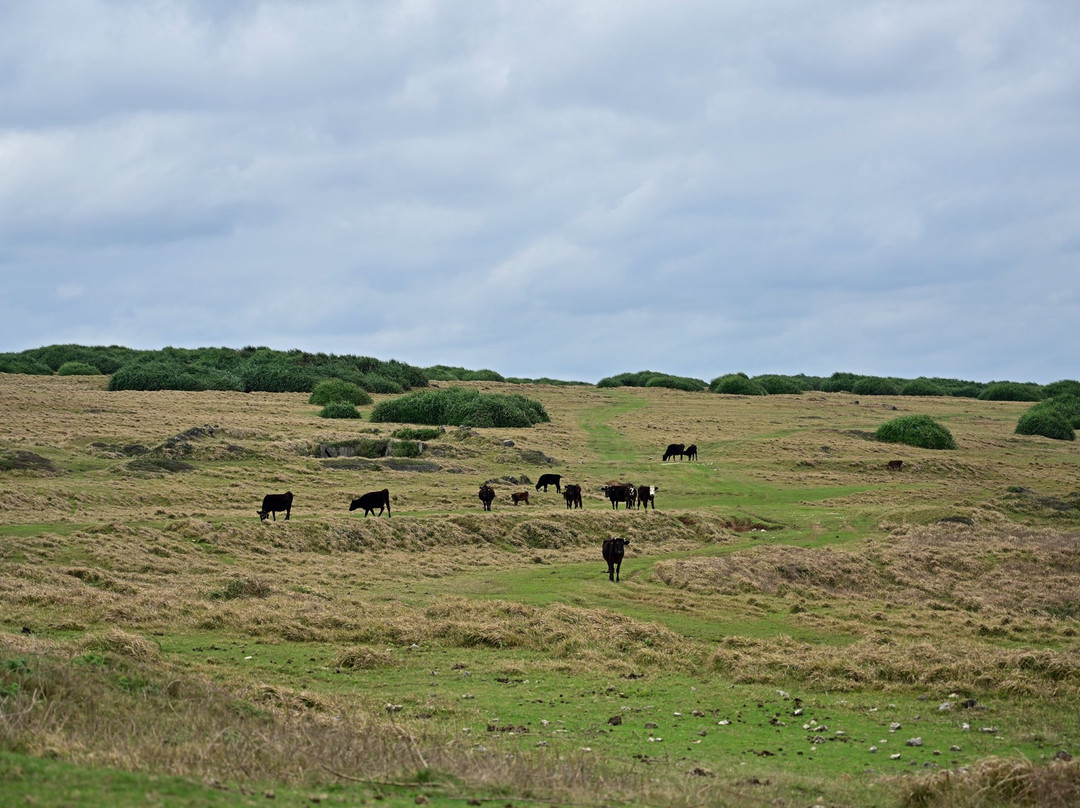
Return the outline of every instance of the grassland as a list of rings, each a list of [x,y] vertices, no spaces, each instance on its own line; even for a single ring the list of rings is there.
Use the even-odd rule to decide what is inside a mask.
[[[0,806],[21,805],[471,804],[642,805],[1074,805],[1080,795],[1080,770],[1068,757],[1080,750],[1080,449],[1072,443],[1013,434],[1027,403],[818,393],[748,398],[671,390],[467,383],[483,391],[521,393],[542,402],[552,421],[525,429],[448,429],[417,458],[328,457],[324,448],[366,437],[386,440],[398,425],[322,419],[305,394],[107,392],[104,378],[0,375]],[[880,423],[903,414],[929,414],[951,430],[958,449],[932,452],[872,440]],[[599,487],[613,480],[658,486],[655,511],[613,511]],[[560,495],[531,489],[544,471],[583,485],[585,509],[568,512]],[[393,518],[365,518],[347,510],[353,496],[386,487],[392,492]],[[630,539],[620,584],[609,583],[598,546],[612,534]],[[256,515],[263,493],[294,492],[292,519],[260,522]],[[668,442],[697,443],[699,462],[660,461]],[[499,492],[491,513],[482,513],[476,490],[486,480]],[[512,506],[509,494],[529,489],[532,505]]]

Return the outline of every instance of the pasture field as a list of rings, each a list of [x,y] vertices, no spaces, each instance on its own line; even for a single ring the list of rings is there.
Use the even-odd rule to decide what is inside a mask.
[[[813,393],[796,396],[738,397],[662,389],[460,383],[489,392],[518,392],[543,403],[552,421],[526,429],[448,429],[415,457],[330,456],[361,438],[387,440],[399,425],[323,419],[302,394],[107,392],[104,378],[0,375],[0,805],[262,805],[1067,806],[1080,799],[1080,578],[1080,448],[1074,443],[1013,434],[1025,403]],[[949,427],[959,448],[942,452],[878,443],[872,435],[881,423],[904,414],[927,414]],[[611,480],[658,486],[655,511],[613,510],[599,489]],[[545,471],[583,485],[584,509],[568,511],[560,494],[532,489]],[[609,582],[599,547],[611,535],[630,539],[620,584]],[[351,498],[384,487],[391,491],[392,518],[349,513]],[[293,517],[259,522],[263,494],[294,492]],[[660,460],[669,442],[697,443],[699,461]],[[482,512],[476,490],[488,480],[498,493],[491,513]],[[510,493],[526,490],[531,504],[511,505]]]

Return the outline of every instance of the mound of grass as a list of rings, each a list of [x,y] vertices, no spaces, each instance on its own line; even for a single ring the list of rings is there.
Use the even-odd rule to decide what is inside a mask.
[[[928,416],[922,415],[911,415],[894,419],[881,425],[875,433],[876,439],[883,442],[898,443],[928,449],[956,449],[956,443],[950,431],[943,425]]]
[[[808,388],[794,377],[770,374],[755,376],[752,381],[760,385],[770,395],[790,395],[801,394]]]
[[[1040,401],[1043,397],[1043,392],[1041,386],[1037,384],[1002,381],[989,383],[978,395],[979,400],[1004,401]]]
[[[441,428],[411,428],[407,427],[395,430],[391,433],[391,437],[401,440],[422,441],[428,441],[433,440],[444,434],[445,430]]]
[[[900,387],[899,394],[907,396],[941,396],[945,395],[945,391],[943,387],[935,382],[924,377],[921,377],[907,382]]]
[[[85,362],[69,361],[61,365],[57,371],[57,375],[64,376],[72,376],[77,375],[86,376],[101,375],[101,371],[96,367]]]
[[[52,475],[60,473],[60,469],[56,467],[52,461],[35,453],[24,450],[10,450],[0,449],[0,472],[11,471],[21,471]]]
[[[319,413],[319,417],[325,418],[342,419],[359,419],[361,414],[353,403],[337,400],[339,401],[332,401],[322,408]]]
[[[317,383],[309,398],[309,403],[322,406],[335,402],[347,402],[354,405],[361,406],[372,404],[372,399],[369,393],[356,384],[337,378],[323,380]]]
[[[1037,405],[1021,416],[1015,430],[1016,434],[1041,436],[1053,439],[1075,441],[1075,430],[1063,413],[1052,406]]]
[[[900,392],[900,387],[896,380],[888,378],[873,376],[864,376],[855,382],[852,386],[851,393],[859,395],[898,395]]]
[[[540,403],[520,395],[487,394],[471,389],[453,387],[443,390],[418,392],[381,402],[371,411],[371,422],[386,422],[477,427],[527,427],[550,420],[548,414]]]
[[[756,396],[767,395],[767,389],[760,383],[751,379],[744,373],[733,373],[713,379],[709,385],[709,390],[714,393],[736,395],[752,395]]]

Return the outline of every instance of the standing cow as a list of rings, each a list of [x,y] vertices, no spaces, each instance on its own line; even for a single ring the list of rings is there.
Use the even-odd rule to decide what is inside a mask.
[[[698,448],[696,444],[692,444],[684,450],[684,455],[688,461],[693,461],[697,460],[698,452]]]
[[[529,503],[529,494],[526,490],[522,492],[512,493],[511,496],[512,501],[515,506],[520,502],[524,502],[527,506]]]
[[[285,511],[285,520],[289,519],[291,512],[291,507],[293,500],[293,494],[291,491],[283,494],[269,494],[264,496],[261,508],[258,512],[261,521],[265,521],[268,516],[273,515],[273,520],[276,521],[276,512]]]
[[[538,492],[542,487],[546,494],[549,485],[554,485],[558,493],[561,493],[561,475],[546,473],[540,476],[536,484],[535,488]]]
[[[483,510],[490,511],[492,502],[495,498],[495,490],[490,486],[486,484],[482,484],[479,489],[478,496],[481,501],[483,506]]]
[[[611,502],[613,509],[617,510],[620,502],[625,503],[628,509],[632,507],[635,501],[636,492],[634,486],[629,484],[609,484],[600,489]]]
[[[375,508],[379,508],[378,516],[382,515],[384,508],[389,518],[391,516],[390,509],[390,493],[388,489],[384,489],[380,491],[370,492],[351,501],[349,512],[363,508],[365,517],[374,513]]]
[[[621,538],[612,538],[604,541],[602,547],[603,558],[607,562],[609,578],[610,581],[618,582],[622,561],[624,557],[625,545],[630,544],[629,540]]]
[[[655,492],[659,489],[655,486],[637,486],[636,491],[636,508],[644,507],[647,511],[651,503],[653,510],[655,510]]]
[[[571,483],[564,486],[563,495],[566,501],[567,509],[582,508],[582,493],[580,485]]]
[[[673,444],[668,445],[663,457],[662,460],[666,462],[667,460],[676,456],[683,457],[685,446],[684,444]]]

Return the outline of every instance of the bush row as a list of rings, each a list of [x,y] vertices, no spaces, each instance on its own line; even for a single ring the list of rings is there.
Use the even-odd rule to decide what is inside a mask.
[[[527,427],[551,420],[540,403],[520,395],[488,394],[471,389],[452,387],[448,389],[419,391],[381,402],[372,409],[370,416],[371,422],[387,422],[430,425],[435,426],[447,425],[477,427]]]

